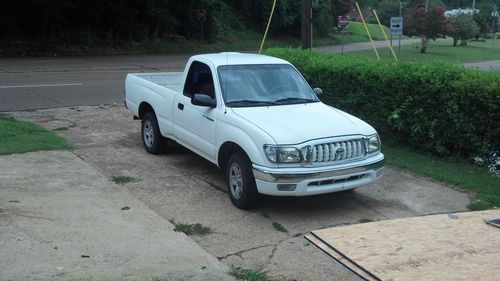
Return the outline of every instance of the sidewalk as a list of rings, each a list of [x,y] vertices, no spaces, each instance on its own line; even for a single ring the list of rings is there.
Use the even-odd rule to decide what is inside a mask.
[[[371,42],[360,42],[358,43],[350,43],[344,45],[344,52],[353,52],[362,50],[373,49]],[[340,53],[342,46],[340,45],[333,45],[331,46],[314,47],[315,50],[325,53]],[[418,39],[401,39],[401,46],[417,43],[421,40],[417,38]],[[377,48],[381,48],[388,47],[388,43],[384,40],[385,41],[374,41],[374,43]],[[399,44],[397,39],[393,39],[393,48],[397,49]]]
[[[0,157],[0,280],[149,280],[154,277],[167,278],[166,280],[234,280],[226,273],[227,268],[201,248],[183,233],[173,232],[173,226],[123,189],[110,181],[71,152],[59,151],[20,154]]]
[[[495,71],[500,70],[500,60],[492,60],[488,61],[485,61],[469,63],[465,63],[464,66],[468,68],[478,69],[483,70],[490,70]]]

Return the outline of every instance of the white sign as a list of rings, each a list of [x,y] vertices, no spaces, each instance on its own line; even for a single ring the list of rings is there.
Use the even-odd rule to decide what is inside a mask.
[[[403,33],[403,18],[401,17],[391,17],[390,25],[390,29],[391,35],[402,35]]]

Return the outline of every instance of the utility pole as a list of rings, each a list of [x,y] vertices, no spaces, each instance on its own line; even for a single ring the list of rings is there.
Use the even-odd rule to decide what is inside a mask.
[[[302,11],[302,26],[301,30],[302,44],[302,48],[305,49],[311,49],[312,47],[312,0],[303,0]]]
[[[476,0],[473,0],[472,8],[474,11],[475,7]]]

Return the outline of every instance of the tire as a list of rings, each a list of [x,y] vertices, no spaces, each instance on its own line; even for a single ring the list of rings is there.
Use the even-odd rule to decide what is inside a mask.
[[[162,153],[165,149],[166,143],[166,139],[161,135],[156,117],[153,112],[148,112],[144,114],[142,121],[141,133],[143,145],[145,149],[148,153],[154,154],[158,154]]]
[[[231,154],[228,159],[226,167],[226,178],[229,196],[233,205],[240,209],[248,209],[254,206],[258,198],[258,194],[250,160],[248,158],[244,153],[238,151]]]

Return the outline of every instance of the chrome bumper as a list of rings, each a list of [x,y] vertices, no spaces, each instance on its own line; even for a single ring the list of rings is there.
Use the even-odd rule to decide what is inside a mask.
[[[255,179],[273,183],[295,183],[307,180],[342,176],[345,175],[356,174],[371,171],[377,171],[383,168],[385,161],[382,155],[382,159],[377,161],[359,166],[335,169],[333,166],[317,168],[316,169],[312,168],[290,169],[269,168],[253,165],[253,171]]]

